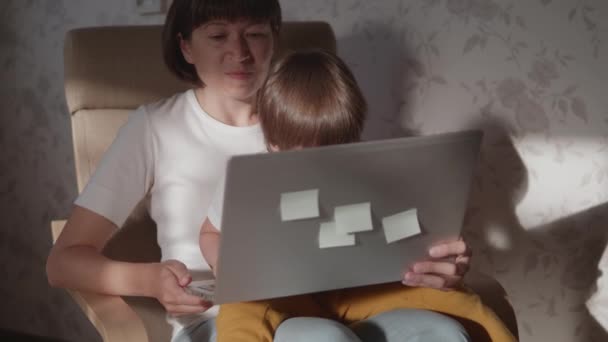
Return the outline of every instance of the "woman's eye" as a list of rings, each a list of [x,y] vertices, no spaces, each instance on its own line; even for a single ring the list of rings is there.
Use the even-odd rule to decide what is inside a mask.
[[[264,38],[268,36],[268,33],[264,32],[249,32],[251,33],[247,33],[247,36],[254,38]]]
[[[226,35],[224,34],[211,34],[213,35],[209,35],[209,38],[213,40],[222,40],[226,38]]]

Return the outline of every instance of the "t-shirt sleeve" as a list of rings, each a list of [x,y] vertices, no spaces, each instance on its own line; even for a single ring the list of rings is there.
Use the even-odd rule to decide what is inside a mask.
[[[220,180],[212,197],[211,203],[208,209],[207,217],[211,224],[215,225],[215,228],[221,231],[222,221],[223,207],[225,184],[225,176],[220,179]]]
[[[154,146],[148,116],[143,106],[129,115],[127,122],[120,128],[115,139],[105,153],[86,186],[76,200],[74,204],[88,209],[110,220],[120,228],[138,203],[143,199],[150,189],[153,183],[154,157]]]

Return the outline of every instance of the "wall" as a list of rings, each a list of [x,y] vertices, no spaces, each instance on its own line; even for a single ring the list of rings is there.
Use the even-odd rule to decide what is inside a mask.
[[[371,116],[365,135],[371,139],[402,135],[405,131],[425,134],[481,127],[487,134],[465,225],[465,236],[474,248],[474,267],[495,276],[505,287],[517,312],[522,341],[597,341],[606,338],[583,307],[597,273],[595,267],[608,238],[608,67],[608,22],[608,2],[601,0],[430,0],[422,1],[282,0],[286,20],[326,20],[335,30],[341,55],[353,69],[369,101]],[[0,2],[0,78],[0,121],[0,201],[3,223],[0,233],[0,273],[6,278],[0,284],[0,327],[76,341],[95,339],[95,333],[64,291],[48,289],[44,275],[44,261],[50,247],[49,220],[65,217],[76,194],[69,124],[62,89],[62,44],[66,29],[84,26],[161,23],[162,16],[139,16],[135,11],[135,1],[28,0]]]

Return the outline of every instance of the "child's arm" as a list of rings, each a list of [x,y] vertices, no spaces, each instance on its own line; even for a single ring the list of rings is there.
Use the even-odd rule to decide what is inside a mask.
[[[219,230],[212,224],[207,217],[201,227],[199,238],[199,246],[205,260],[211,268],[215,276],[216,274],[216,267],[219,251],[219,247],[221,234]]]

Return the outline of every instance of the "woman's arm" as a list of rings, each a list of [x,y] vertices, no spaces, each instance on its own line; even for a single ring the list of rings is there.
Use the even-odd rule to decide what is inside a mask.
[[[207,218],[202,225],[199,237],[199,245],[204,258],[214,272],[214,275],[216,275],[217,265],[217,261],[219,254],[220,240],[221,234],[219,230],[212,224],[208,218]]]
[[[182,289],[192,280],[186,266],[177,261],[169,261],[161,263],[131,263],[112,260],[102,255],[101,251],[103,247],[117,229],[116,225],[107,219],[83,207],[75,206],[68,220],[64,229],[51,250],[46,265],[48,280],[52,286],[112,295],[155,297],[164,305],[168,312],[175,314],[194,313],[206,310],[209,305],[197,297],[188,294]]]
[[[101,250],[117,228],[111,221],[85,208],[75,206],[68,220],[64,229],[51,250],[47,263],[47,275],[50,284],[54,286],[114,295],[152,296],[149,280],[153,272],[150,264],[135,265],[127,263],[112,261],[101,254]]]

